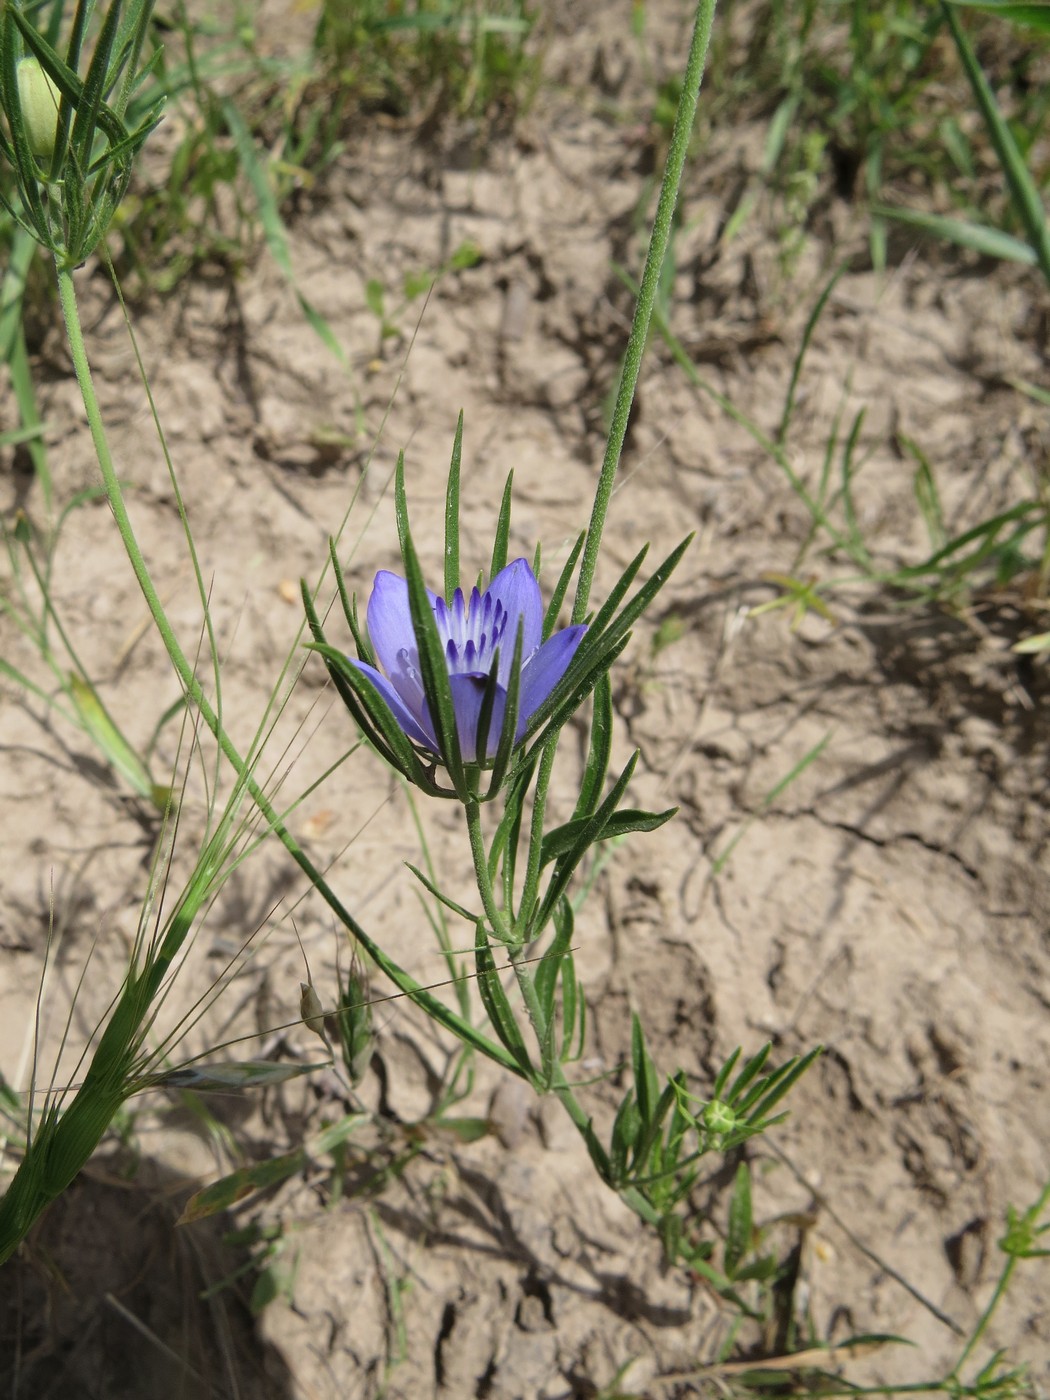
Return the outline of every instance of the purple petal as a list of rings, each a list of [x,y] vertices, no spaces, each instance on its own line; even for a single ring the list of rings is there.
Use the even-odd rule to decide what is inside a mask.
[[[462,760],[469,763],[478,762],[477,745],[479,720],[488,678],[482,673],[451,675],[450,685]],[[485,746],[485,752],[480,761],[495,754],[503,726],[507,695],[502,686],[497,684]]]
[[[403,702],[425,730],[429,729],[429,717],[420,673],[418,651],[412,623],[407,581],[388,571],[381,571],[377,574],[367,611],[368,631],[377,657]],[[430,604],[436,608],[440,600],[427,589]]]
[[[417,648],[411,620],[408,589],[406,580],[384,569],[377,574],[367,609],[367,623],[369,636],[380,664],[390,677],[395,679],[404,666],[398,655],[405,650],[413,659],[413,664],[418,665],[416,658]]]
[[[494,576],[486,592],[501,604],[507,615],[507,621],[501,644],[499,679],[502,685],[508,684],[519,622],[519,617],[523,622],[523,635],[522,658],[527,661],[541,644],[544,613],[540,589],[529,563],[523,558],[514,561]]]
[[[427,732],[419,721],[410,711],[390,681],[373,667],[353,657],[347,657],[352,665],[368,677],[390,709],[397,724],[412,741],[436,753],[438,748],[435,738]]]
[[[583,625],[573,625],[554,634],[539,648],[522,669],[520,687],[518,729],[517,738],[521,737],[531,717],[563,677],[587,628]]]

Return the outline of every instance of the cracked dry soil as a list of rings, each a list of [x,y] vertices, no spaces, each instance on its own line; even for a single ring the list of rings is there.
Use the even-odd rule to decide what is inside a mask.
[[[747,613],[773,595],[764,573],[789,568],[809,524],[777,466],[652,343],[612,511],[598,595],[645,540],[660,558],[690,529],[698,538],[616,671],[617,754],[641,749],[636,804],[681,807],[672,825],[626,843],[602,869],[578,925],[578,966],[592,1010],[586,1073],[615,1072],[637,1009],[662,1069],[684,1068],[701,1091],[732,1047],[827,1050],[792,1098],[790,1119],[752,1149],[758,1220],[790,1267],[774,1324],[742,1333],[743,1356],[776,1355],[787,1317],[808,1318],[817,1340],[896,1332],[916,1343],[842,1362],[853,1382],[912,1381],[944,1369],[990,1294],[1006,1206],[1034,1200],[1050,1160],[1050,880],[1046,865],[1047,667],[1022,668],[1008,648],[1028,623],[1021,599],[988,591],[958,617],[854,588],[834,598],[835,623]],[[636,214],[658,151],[655,131],[608,115],[614,71],[620,112],[645,93],[624,5],[586,4],[571,25],[552,17],[545,90],[513,134],[491,144],[382,126],[361,133],[293,216],[296,274],[351,356],[347,374],[319,343],[265,256],[238,278],[207,269],[134,319],[212,595],[231,728],[245,747],[299,623],[294,582],[316,571],[354,493],[352,585],[397,562],[389,473],[403,446],[417,540],[430,571],[439,571],[442,492],[457,411],[466,411],[464,563],[481,564],[507,469],[516,473],[512,547],[529,556],[542,539],[548,579],[584,522],[602,448],[602,415],[631,312],[613,263],[637,265]],[[732,1315],[698,1280],[662,1269],[658,1245],[596,1180],[569,1124],[482,1066],[467,1111],[490,1112],[499,1133],[469,1146],[433,1135],[402,1177],[377,1194],[335,1197],[329,1159],[209,1227],[171,1227],[189,1186],[221,1170],[187,1105],[142,1103],[130,1128],[136,1156],[102,1154],[0,1279],[3,1372],[17,1396],[175,1397],[206,1378],[215,1394],[286,1397],[593,1397],[630,1361],[624,1384],[640,1396],[709,1394],[694,1372],[715,1359]],[[950,530],[1014,501],[1046,464],[1046,420],[1005,381],[1045,382],[1046,295],[1033,276],[902,249],[883,278],[865,264],[863,227],[830,195],[791,270],[783,268],[772,201],[727,246],[720,237],[728,200],[761,158],[761,129],[712,134],[687,174],[670,312],[677,336],[718,391],[772,432],[807,315],[833,264],[852,256],[812,340],[788,447],[812,481],[836,415],[865,407],[855,508],[873,552],[900,561],[923,557],[903,435],[918,441],[939,474]],[[153,831],[76,734],[7,687],[3,695],[0,1068],[14,1082],[23,1059],[52,900],[59,932],[45,1033],[52,1052],[85,958],[95,948],[72,1024],[79,1044],[113,996],[143,894]],[[246,933],[262,928],[256,952],[186,1050],[295,1019],[304,945],[321,998],[334,1001],[337,931],[276,851],[264,849],[236,874],[189,955],[167,1015],[193,1004]],[[419,857],[404,798],[370,755],[357,750],[294,815],[293,826],[360,920],[422,981],[444,973],[402,861]],[[112,712],[140,744],[176,691],[102,504],[74,511],[59,547],[56,602]],[[80,273],[91,354],[132,512],[162,594],[186,639],[201,626],[171,491],[118,309],[97,267]],[[377,1012],[377,1058],[364,1090],[403,1123],[425,1112],[449,1047],[396,1002]],[[322,1074],[266,1093],[210,1102],[252,1161],[290,1150],[341,1108]],[[310,659],[270,752],[294,792],[346,753],[353,733]],[[35,351],[59,497],[94,483],[95,469],[56,315]],[[1050,1383],[1050,1282],[1038,1262],[1024,1269],[989,1338]],[[438,265],[469,238],[481,261],[440,281],[421,317],[406,312],[403,338],[379,342],[364,283]],[[283,1291],[253,1320],[235,1284],[208,1294],[244,1257],[224,1230],[276,1230]],[[465,842],[445,807],[423,813],[434,857],[452,889],[468,889]],[[733,1164],[714,1163],[695,1200],[720,1228]],[[41,510],[36,488],[9,456],[3,466],[4,509]],[[183,871],[205,818],[192,783],[174,862]],[[680,6],[650,7],[667,63],[682,41]],[[33,656],[2,619],[3,656],[35,675]],[[616,1080],[592,1088],[595,1115],[607,1122]],[[142,1335],[134,1320],[189,1362],[191,1379]],[[290,1031],[282,1049],[316,1058],[305,1032]],[[819,756],[770,801],[769,794],[823,740]]]

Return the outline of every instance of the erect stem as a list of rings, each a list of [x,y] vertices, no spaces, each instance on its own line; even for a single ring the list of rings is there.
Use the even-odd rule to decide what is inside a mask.
[[[477,884],[491,931],[499,941],[509,946],[520,946],[521,940],[505,913],[497,905],[488,866],[488,860],[481,827],[480,806],[475,799],[464,804],[465,817]]]
[[[556,754],[558,739],[556,735],[543,750],[537,775],[535,795],[531,822],[526,871],[519,908],[519,918],[530,938],[538,937],[542,929],[531,930],[533,916],[537,905],[544,820],[551,775]]]
[[[518,1066],[508,1052],[478,1032],[469,1021],[452,1011],[391,960],[358,924],[296,842],[252,775],[251,768],[239,754],[203,691],[167,617],[136,538],[110,452],[86,352],[71,269],[56,261],[58,289],[73,361],[107,497],[133,571],[166,650],[185,691],[272,830],[335,915],[397,987],[461,1039],[505,1067],[517,1071]]]
[[[571,622],[580,624],[586,616],[605,521],[625,437],[665,255],[671,239],[675,207],[687,152],[712,28],[716,0],[699,0],[690,48],[664,174],[615,403],[607,443],[583,553]]]
[[[606,1182],[610,1184],[610,1165],[607,1155],[596,1137],[590,1118],[582,1107],[566,1077],[554,1043],[553,1028],[548,1022],[535,987],[533,976],[525,960],[526,948],[522,946],[511,950],[510,957],[521,994],[541,1052],[544,1082],[548,1090],[554,1093],[585,1140],[592,1158]],[[639,1214],[643,1214],[632,1199],[627,1201]],[[652,1220],[659,1218],[653,1213]],[[628,1193],[620,1192],[626,1198]]]

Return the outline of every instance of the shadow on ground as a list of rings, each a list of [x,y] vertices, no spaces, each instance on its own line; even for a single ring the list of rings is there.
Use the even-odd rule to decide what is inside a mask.
[[[293,1395],[292,1377],[278,1351],[259,1336],[246,1299],[255,1271],[236,1279],[246,1260],[223,1242],[228,1223],[220,1217],[187,1228],[173,1229],[186,1191],[151,1164],[139,1164],[134,1181],[120,1179],[114,1167],[102,1163],[79,1179],[53,1206],[0,1275],[0,1387],[11,1400],[103,1400],[174,1400],[249,1397],[253,1400],[285,1400]]]

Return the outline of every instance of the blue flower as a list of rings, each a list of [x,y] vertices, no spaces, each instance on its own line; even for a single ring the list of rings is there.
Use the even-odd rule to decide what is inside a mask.
[[[498,572],[483,593],[474,587],[468,600],[458,588],[449,602],[428,591],[445,656],[461,754],[464,762],[482,764],[494,756],[502,731],[518,629],[522,629],[522,655],[515,743],[523,739],[531,718],[563,677],[587,627],[573,624],[542,641],[544,614],[539,585],[526,559],[517,559]],[[390,572],[378,572],[366,612],[370,640],[384,673],[357,658],[348,659],[371,680],[402,730],[414,743],[441,756],[423,685],[406,580]],[[493,706],[482,753],[478,753],[478,727],[485,691],[498,653]]]

